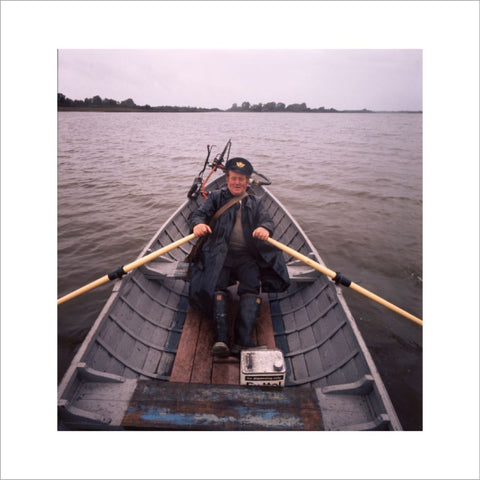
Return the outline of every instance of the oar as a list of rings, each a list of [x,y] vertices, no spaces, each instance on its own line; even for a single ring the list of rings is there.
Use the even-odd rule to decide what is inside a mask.
[[[58,305],[97,287],[115,279],[120,278],[127,273],[174,249],[187,242],[193,239],[195,236],[193,233],[185,237],[157,250],[133,262],[121,267],[106,275],[72,292],[58,299],[56,304]]]
[[[339,283],[356,291],[399,314],[420,325],[423,325],[423,321],[420,319],[373,293],[358,285],[338,273],[331,270],[308,257],[285,245],[269,237],[266,241],[283,251],[307,264],[308,265],[333,279],[337,283]]]

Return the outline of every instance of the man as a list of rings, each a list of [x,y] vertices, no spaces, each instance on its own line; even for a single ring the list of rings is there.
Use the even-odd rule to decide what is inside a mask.
[[[203,205],[191,215],[190,222],[196,236],[200,237],[208,235],[201,251],[199,258],[192,266],[190,281],[190,299],[192,304],[214,319],[215,341],[211,355],[220,356],[230,355],[229,340],[229,326],[227,316],[227,288],[238,280],[238,294],[240,298],[240,309],[234,328],[235,337],[232,352],[236,354],[240,349],[255,347],[251,336],[255,326],[261,302],[260,291],[269,292],[280,292],[289,287],[289,281],[287,269],[282,253],[265,241],[272,235],[274,228],[273,222],[259,198],[247,191],[253,168],[250,162],[243,158],[237,157],[229,160],[225,165],[226,187],[210,193]],[[215,213],[233,199],[239,200],[224,211],[218,218],[212,228],[208,225]]]

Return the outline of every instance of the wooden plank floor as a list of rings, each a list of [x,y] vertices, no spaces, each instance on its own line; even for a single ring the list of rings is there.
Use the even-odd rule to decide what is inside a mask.
[[[215,358],[210,354],[214,342],[213,321],[190,309],[186,317],[175,361],[169,382],[150,380],[139,380],[120,427],[129,430],[318,430],[323,428],[315,390],[310,387],[286,388],[239,386],[239,361],[238,357]],[[275,344],[268,299],[264,296],[257,325],[253,336],[257,344],[275,348]],[[235,301],[229,311],[229,318],[235,318],[239,301]]]
[[[214,341],[213,321],[190,308],[186,317],[170,380],[172,382],[235,385],[239,385],[239,358],[232,356],[221,358],[212,356],[211,351]],[[257,324],[253,336],[254,341],[259,345],[265,345],[269,348],[276,348],[267,295],[262,295],[262,303]],[[233,320],[236,316],[238,308],[238,299],[229,305],[229,317],[231,321],[231,333],[233,334]]]

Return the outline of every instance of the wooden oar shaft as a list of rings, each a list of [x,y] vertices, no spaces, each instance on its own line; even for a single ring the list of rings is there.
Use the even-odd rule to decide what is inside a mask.
[[[193,233],[185,237],[155,251],[122,267],[123,272],[127,273],[174,249],[183,244],[193,239],[195,236]],[[57,306],[86,292],[111,281],[110,277],[108,274],[62,297],[57,300]]]
[[[308,257],[289,247],[271,238],[266,241],[288,254],[294,257],[333,279],[338,276],[336,272],[322,265]],[[373,293],[353,282],[352,282],[347,286],[356,291],[399,314],[420,325],[423,325],[423,321],[420,319]]]
[[[94,281],[62,297],[57,300],[57,305],[59,305],[86,292],[98,287],[110,281],[108,274]]]
[[[415,316],[393,304],[353,282],[352,282],[349,288],[350,288],[358,292],[395,312],[416,323],[423,327],[423,321],[419,318]]]
[[[330,277],[333,278],[336,276],[336,272],[322,265],[308,257],[295,250],[280,242],[272,238],[268,238],[267,241],[268,242],[281,250],[285,251],[288,254],[302,261],[313,268]]]
[[[195,234],[191,234],[176,241],[149,254],[131,263],[124,266],[123,268],[126,273],[141,266],[162,255],[170,251],[195,238]]]

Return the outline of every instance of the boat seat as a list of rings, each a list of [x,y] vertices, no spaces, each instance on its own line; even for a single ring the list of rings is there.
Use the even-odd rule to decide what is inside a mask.
[[[296,390],[277,388],[231,385],[212,385],[197,383],[160,382],[149,380],[139,380],[121,424],[124,429],[167,430],[239,431],[266,430],[306,430],[317,431],[323,428],[319,409],[313,388],[304,388]]]
[[[369,395],[372,391],[374,387],[374,378],[367,374],[355,382],[337,385],[327,386],[315,389],[326,430],[364,431],[369,430],[386,430],[390,429],[391,424],[389,416],[383,412],[378,412],[375,414],[369,400]]]
[[[297,282],[313,282],[322,274],[318,271],[301,261],[296,259],[293,259],[287,263],[287,267],[290,279]],[[314,254],[311,251],[308,257],[316,261]]]
[[[146,278],[153,280],[161,280],[166,278],[181,279],[186,279],[188,271],[189,264],[182,261],[176,261],[162,257],[161,257],[148,263],[138,268],[140,269]]]
[[[139,268],[145,276],[147,278],[151,280],[162,280],[166,278],[179,279],[185,280],[187,276],[189,264],[182,261],[176,261],[160,257],[159,258],[144,265]],[[290,279],[297,282],[312,282],[316,280],[320,274],[318,271],[303,263],[297,260],[286,263]]]

